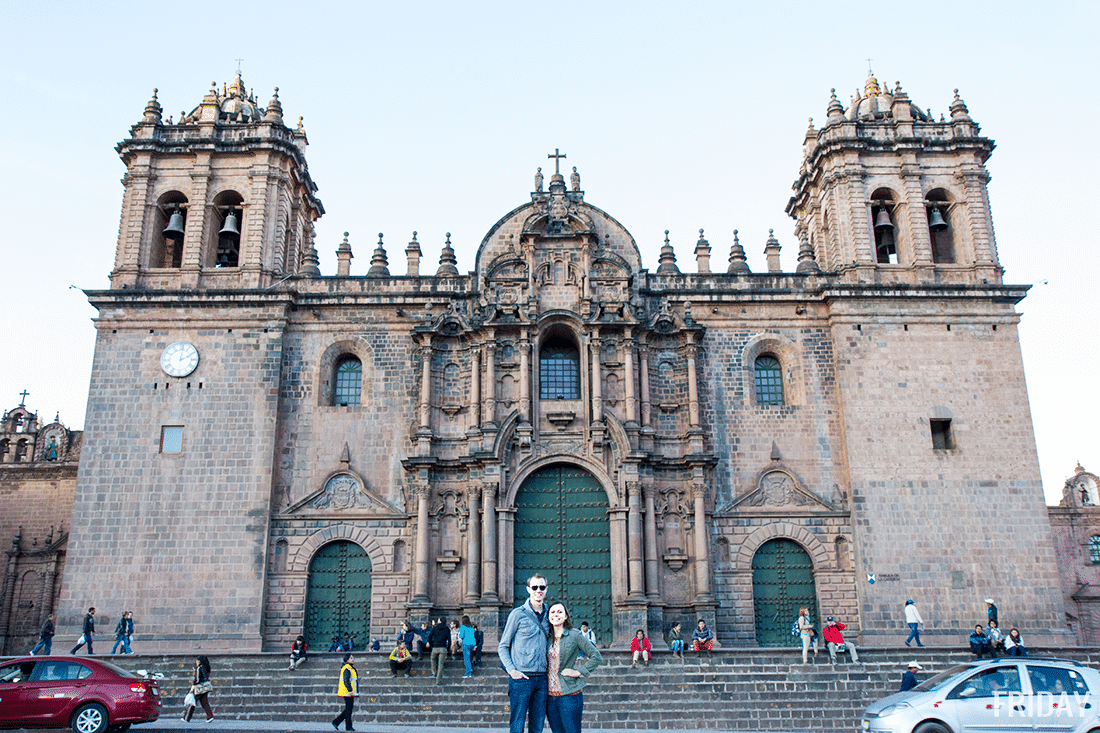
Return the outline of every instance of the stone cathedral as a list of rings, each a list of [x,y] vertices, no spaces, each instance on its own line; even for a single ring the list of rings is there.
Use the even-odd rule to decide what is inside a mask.
[[[948,118],[933,119],[901,90],[869,79],[847,108],[833,94],[824,125],[806,130],[803,160],[786,213],[796,222],[798,267],[782,272],[777,239],[767,239],[767,272],[751,272],[736,234],[720,247],[720,267],[701,231],[688,273],[667,240],[651,272],[626,226],[592,203],[558,150],[542,161],[531,190],[486,230],[472,272],[461,273],[448,237],[435,266],[413,234],[400,261],[380,238],[364,274],[352,274],[350,243],[338,245],[336,273],[320,272],[313,232],[324,209],[307,166],[305,128],[286,125],[277,92],[264,107],[237,75],[177,121],[164,117],[155,94],[118,150],[125,166],[120,230],[109,290],[87,292],[98,312],[96,349],[60,603],[60,630],[74,630],[86,608],[135,610],[144,650],[282,650],[303,631],[315,649],[342,633],[390,640],[401,622],[470,614],[492,647],[508,611],[524,599],[523,581],[538,571],[605,645],[622,645],[642,626],[657,638],[674,622],[708,621],[722,646],[791,645],[789,630],[799,606],[843,619],[864,646],[901,642],[906,598],[917,599],[932,643],[957,645],[994,595],[1004,618],[1040,644],[1068,642],[1054,547],[1043,497],[1016,325],[1027,286],[1004,284],[994,238],[985,162],[994,149],[956,92]]]

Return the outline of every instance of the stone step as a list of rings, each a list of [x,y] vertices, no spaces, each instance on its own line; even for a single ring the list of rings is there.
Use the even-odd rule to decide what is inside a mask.
[[[687,654],[684,661],[659,652],[648,666],[631,667],[629,651],[604,650],[605,664],[595,672],[585,690],[585,726],[592,728],[715,728],[749,730],[793,728],[825,732],[857,730],[863,709],[871,702],[896,690],[906,662],[915,658],[929,675],[971,658],[967,653],[931,649],[860,649],[862,666],[845,661],[831,666],[826,655],[819,653],[815,664],[803,666],[799,649],[724,650],[702,655]],[[413,664],[414,676],[392,678],[385,653],[357,652],[356,659],[362,693],[355,717],[365,723],[400,725],[414,719],[425,726],[501,726],[508,722],[507,683],[494,653],[485,652],[483,664],[473,678],[463,679],[461,658],[446,661],[443,686],[434,685],[427,658]],[[215,688],[210,700],[218,717],[225,719],[316,721],[330,719],[342,708],[334,692],[342,655],[314,654],[298,670],[288,671],[288,654],[211,655]],[[182,700],[189,687],[192,655],[134,655],[108,658],[126,668],[163,672],[164,717],[176,717],[182,710]],[[1094,665],[1100,663],[1098,650],[1062,649],[1045,651],[1043,655],[1077,659]]]

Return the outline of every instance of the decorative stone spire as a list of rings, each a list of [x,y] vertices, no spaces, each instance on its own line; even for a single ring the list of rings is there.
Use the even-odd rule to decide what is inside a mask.
[[[727,274],[748,274],[751,272],[747,262],[747,258],[744,250],[738,239],[738,231],[734,230],[734,239],[729,258],[729,266],[727,270]]]
[[[142,124],[160,124],[162,119],[162,108],[158,101],[157,96],[158,90],[154,88],[152,97],[145,107]]]
[[[800,233],[800,242],[796,272],[802,274],[815,274],[820,272],[820,268],[816,262],[816,258],[806,232]]]
[[[298,275],[304,277],[320,277],[321,273],[319,267],[319,259],[314,240],[315,233],[311,232],[310,237],[310,244],[304,251],[301,264]]]
[[[383,243],[383,233],[379,233],[379,240],[371,260],[371,264],[366,277],[389,277],[390,275],[388,268],[388,260]]]
[[[700,273],[710,273],[710,264],[711,248],[708,241],[704,237],[704,229],[699,229],[699,237],[695,249],[695,254],[697,262],[697,271]]]
[[[279,88],[275,86],[273,96],[268,104],[264,118],[264,122],[270,122],[282,124],[282,118],[283,110],[278,95]]]
[[[781,247],[778,241],[774,236],[774,230],[769,229],[769,236],[765,248],[764,253],[767,259],[768,271],[772,273],[782,272],[780,261],[780,255]]]
[[[669,239],[669,230],[665,230],[665,239],[661,251],[659,259],[659,265],[656,274],[662,275],[669,274],[679,274],[680,271],[676,264],[676,259],[673,248]]]
[[[407,272],[407,277],[419,277],[419,264],[422,253],[420,246],[417,240],[417,231],[412,232],[412,238],[408,244],[405,251],[407,256],[408,267]]]
[[[844,110],[843,106],[836,97],[835,88],[831,88],[831,98],[827,110],[828,116],[826,126],[837,124],[845,121]]]
[[[216,84],[216,82],[212,82],[211,88],[204,97],[197,112],[197,122],[204,123],[213,122],[217,121],[220,110],[220,100]]]
[[[869,74],[864,86],[864,97],[870,98],[871,97],[881,95],[881,90],[878,82],[873,75],[873,72],[869,70]]]
[[[954,99],[950,107],[952,118],[952,122],[973,122],[969,116],[968,109],[966,105],[959,95],[959,89],[954,89]]]
[[[451,232],[446,232],[446,241],[441,253],[440,260],[440,265],[436,273],[436,277],[456,277],[460,274],[457,268],[457,259],[450,241]]]
[[[342,277],[348,277],[350,274],[351,261],[353,257],[352,250],[348,240],[349,232],[344,232],[344,237],[336,252],[338,263],[337,272],[337,276]]]

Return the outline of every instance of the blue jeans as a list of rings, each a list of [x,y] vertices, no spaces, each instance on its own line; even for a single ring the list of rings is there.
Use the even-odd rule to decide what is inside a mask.
[[[120,635],[118,639],[116,639],[111,651],[112,656],[116,651],[120,644],[122,645],[124,654],[132,654],[129,643],[130,636],[126,635]]]
[[[581,733],[581,722],[583,710],[583,691],[572,695],[562,696],[547,696],[547,716],[552,733]]]
[[[476,645],[463,645],[462,648],[463,659],[466,677],[472,676],[472,656]]]
[[[674,652],[682,652],[684,649],[684,643],[682,639],[678,639],[670,642],[670,650]]]
[[[51,653],[52,641],[52,637],[45,638],[42,638],[31,651],[29,655],[36,655],[39,649],[44,649],[44,655],[49,656]]]
[[[907,623],[911,630],[910,634],[906,641],[906,646],[915,639],[918,646],[923,646],[920,640],[919,631],[919,623]]]
[[[542,733],[546,717],[548,691],[547,686],[547,674],[543,673],[532,673],[529,679],[509,679],[510,724],[509,733],[523,733],[525,720],[527,721],[528,733]]]

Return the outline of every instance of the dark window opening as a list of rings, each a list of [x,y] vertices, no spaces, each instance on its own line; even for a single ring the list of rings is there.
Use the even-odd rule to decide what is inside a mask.
[[[563,399],[573,400],[580,399],[580,359],[579,350],[565,340],[555,340],[545,344],[540,351],[539,369],[540,387],[540,399],[546,400]]]
[[[930,419],[930,424],[933,447],[936,450],[953,450],[955,446],[951,425],[951,419]]]

